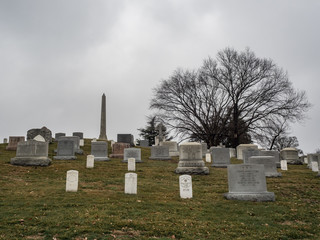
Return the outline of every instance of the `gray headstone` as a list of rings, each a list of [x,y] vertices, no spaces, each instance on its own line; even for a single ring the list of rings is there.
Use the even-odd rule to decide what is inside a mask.
[[[58,141],[58,138],[61,137],[66,136],[66,134],[64,133],[56,133],[55,136],[55,141]]]
[[[223,148],[218,147],[214,148],[211,148],[212,164],[211,166],[215,167],[226,168],[230,163],[230,153],[228,148]]]
[[[252,156],[259,156],[261,155],[261,151],[257,149],[253,148],[246,148],[242,150],[243,162],[244,163],[248,163],[248,159]]]
[[[202,147],[202,157],[205,157],[208,150],[208,148],[207,143],[201,143]]]
[[[9,136],[9,142],[7,146],[6,145],[6,150],[11,150],[15,151],[17,150],[17,146],[19,142],[23,142],[25,141],[25,137],[23,136]]]
[[[228,180],[229,192],[224,195],[226,199],[232,200],[255,201],[263,202],[266,201],[275,201],[275,196],[273,192],[268,192],[267,190],[265,173],[264,172],[264,166],[260,164],[236,164],[228,166]]]
[[[141,149],[137,148],[125,148],[124,151],[124,158],[122,162],[128,162],[128,159],[131,158],[135,158],[135,162],[137,163],[141,163],[142,162],[141,157]]]
[[[168,146],[169,148],[169,156],[179,156],[179,153],[178,146],[177,142],[173,141],[162,141],[164,142],[160,142],[160,146]]]
[[[29,140],[34,139],[37,135],[41,135],[45,140],[47,142],[52,142],[52,133],[48,128],[44,127],[40,128],[42,129],[32,129],[28,130],[27,135],[27,140]]]
[[[3,142],[5,145],[8,141],[8,139],[6,138],[5,139],[4,137]]]
[[[61,136],[63,137],[59,137],[59,141],[62,140],[72,140],[74,143],[74,150],[76,154],[83,154],[83,150],[81,149],[80,148],[80,138],[77,136]]]
[[[74,148],[74,141],[70,139],[63,139],[59,138],[58,143],[57,151],[57,155],[53,157],[56,160],[72,160],[76,159]]]
[[[178,166],[175,171],[176,173],[181,174],[209,174],[209,170],[205,165],[204,161],[202,159],[202,147],[200,143],[192,142],[187,142],[189,143],[184,143],[180,145],[180,153]]]
[[[140,140],[140,146],[143,147],[149,147],[149,140]]]
[[[288,165],[289,164],[298,165],[302,164],[301,160],[299,158],[298,154],[298,150],[294,148],[285,148],[281,150],[280,153],[281,160],[287,160]]]
[[[28,166],[46,166],[50,165],[51,161],[51,160],[48,156],[48,142],[41,142],[34,140],[29,140],[25,142],[19,142],[17,148],[16,157],[11,159],[11,164],[15,165]]]
[[[129,143],[132,148],[134,145],[134,138],[132,134],[117,134],[117,142],[122,143]]]
[[[251,164],[262,164],[264,165],[265,175],[267,177],[280,177],[283,175],[277,171],[276,163],[274,157],[270,156],[253,156],[248,159],[248,163]]]
[[[276,161],[277,168],[280,168],[280,152],[275,150],[263,150],[261,151],[260,152],[260,156],[273,156],[275,159],[275,163]]]
[[[237,155],[237,159],[242,160],[243,160],[243,156],[242,152],[244,149],[251,148],[258,149],[258,146],[254,144],[242,144],[238,145],[236,149]]]
[[[95,142],[91,142],[91,155],[94,155],[94,160],[97,161],[109,161],[110,159],[108,157],[108,146],[107,142],[102,141],[99,141]]]
[[[73,132],[73,136],[77,136],[81,139],[83,139],[83,132]]]
[[[151,149],[151,157],[148,159],[157,160],[171,160],[171,157],[169,155],[169,147],[167,146],[152,146]]]

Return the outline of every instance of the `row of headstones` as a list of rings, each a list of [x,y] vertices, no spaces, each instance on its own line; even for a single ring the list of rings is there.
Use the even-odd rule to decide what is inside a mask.
[[[316,176],[320,177],[320,154],[313,153],[315,154],[307,154],[307,155],[304,159],[304,163],[308,165],[306,166],[314,172],[318,172],[318,175]]]

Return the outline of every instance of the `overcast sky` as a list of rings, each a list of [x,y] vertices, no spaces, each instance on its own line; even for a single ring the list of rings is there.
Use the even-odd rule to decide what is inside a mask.
[[[162,79],[167,79],[177,68],[192,69],[199,68],[208,56],[215,57],[218,51],[230,46],[241,52],[248,46],[259,57],[271,58],[281,67],[287,71],[295,88],[306,91],[309,100],[313,105],[304,123],[293,125],[291,135],[297,136],[301,148],[307,154],[320,147],[320,135],[319,131],[320,119],[320,33],[319,29],[320,17],[320,0],[263,0],[259,1],[169,0],[45,0],[0,0],[0,74],[1,78],[0,93],[1,114],[0,141],[11,136],[25,136],[27,131],[32,128],[48,127],[53,133],[64,132],[68,135],[81,130],[86,138],[99,137],[101,97],[104,92],[107,97],[107,137],[116,140],[117,133],[131,133],[138,139],[138,128],[146,126],[146,116],[150,114],[149,104],[153,94],[152,89],[157,86]]]

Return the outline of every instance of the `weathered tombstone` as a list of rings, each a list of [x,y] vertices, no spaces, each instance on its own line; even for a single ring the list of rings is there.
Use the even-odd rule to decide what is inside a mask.
[[[38,135],[32,139],[40,142],[46,142],[44,138],[40,135]]]
[[[137,194],[137,174],[135,173],[126,173],[125,176],[125,194]]]
[[[97,161],[109,161],[110,159],[108,157],[108,146],[107,142],[103,141],[99,141],[95,142],[91,142],[91,155],[94,155],[94,160]]]
[[[48,156],[48,142],[39,142],[35,140],[30,140],[23,142],[19,142],[17,148],[16,157],[11,159],[11,165],[30,166],[46,166],[50,165],[51,161],[51,160]]]
[[[117,134],[117,142],[122,143],[129,143],[131,147],[132,147],[136,146],[134,144],[134,138],[132,134]]]
[[[124,151],[124,157],[122,162],[128,162],[128,159],[131,158],[135,158],[135,162],[137,163],[141,163],[142,162],[141,157],[141,149],[139,148],[125,148]]]
[[[77,192],[78,190],[78,178],[79,174],[78,171],[74,170],[69,170],[68,172],[67,170],[66,188],[66,192]]]
[[[165,128],[162,123],[159,123],[156,127],[157,132],[158,130],[158,134],[155,138],[155,145],[157,146],[161,145],[161,142],[165,141],[165,137],[163,133],[163,132]]]
[[[287,165],[287,161],[286,160],[282,160],[280,161],[281,169],[282,170],[287,171],[288,170]]]
[[[222,168],[226,168],[230,163],[230,156],[229,149],[227,148],[215,147],[217,148],[211,148],[212,163],[214,163],[210,166]]]
[[[233,148],[229,148],[230,156],[230,158],[236,158],[236,150]]]
[[[5,145],[8,141],[8,139],[6,138],[5,139],[4,137],[3,142]]]
[[[94,160],[95,160],[93,155],[87,155],[86,168],[94,168]]]
[[[178,146],[177,142],[173,141],[162,141],[164,142],[160,142],[160,146],[168,146],[169,148],[169,155],[170,157],[175,156],[179,156]]]
[[[276,164],[277,168],[280,168],[280,155],[279,151],[273,150],[261,150],[260,152],[260,156],[273,156],[275,159]]]
[[[152,146],[151,149],[151,157],[149,157],[149,159],[156,160],[171,160],[171,157],[169,155],[169,147],[167,146]]]
[[[307,156],[304,156],[304,164],[308,164],[308,160]]]
[[[267,177],[281,177],[282,175],[281,173],[277,172],[277,169],[275,160],[273,156],[253,156],[248,159],[248,163],[251,164],[262,164],[264,165],[265,175]]]
[[[225,198],[229,200],[257,201],[259,202],[270,201],[275,201],[275,196],[273,192],[268,192],[267,189],[265,173],[264,169],[264,165],[260,164],[235,164],[233,165],[228,165],[228,180],[229,192],[223,195]]]
[[[313,168],[311,168],[313,172],[318,172],[319,170],[318,161],[312,161],[311,167]]]
[[[149,140],[140,140],[140,147],[149,147]]]
[[[207,143],[201,143],[202,147],[202,157],[205,157],[208,149]]]
[[[176,173],[181,174],[209,174],[209,170],[205,165],[204,161],[202,159],[202,147],[200,143],[192,142],[188,142],[180,145],[180,153],[178,166],[175,171]]]
[[[289,164],[292,164],[299,165],[303,163],[299,160],[298,151],[296,148],[285,148],[280,151],[280,155],[282,160],[287,160],[288,165]]]
[[[56,133],[55,136],[55,141],[58,141],[59,137],[62,137],[67,135],[64,133]]]
[[[81,149],[80,148],[80,138],[77,136],[63,136],[58,138],[60,139],[58,140],[63,140],[68,139],[73,141],[74,143],[74,150],[76,154],[83,154],[83,150]]]
[[[83,132],[73,132],[72,136],[77,136],[80,138],[78,139],[83,139]]]
[[[124,154],[124,149],[129,148],[130,148],[130,144],[128,143],[119,143],[117,142],[112,145],[112,154],[109,156],[112,158],[122,158],[123,160]]]
[[[243,157],[242,152],[244,149],[251,148],[258,149],[258,146],[254,144],[242,144],[238,145],[236,149],[237,153],[237,159],[242,160],[243,160]]]
[[[261,151],[257,149],[253,148],[244,148],[242,151],[243,163],[248,163],[248,161],[249,157],[254,156],[259,156],[261,155]]]
[[[52,133],[48,128],[44,127],[40,128],[42,129],[31,129],[27,131],[27,140],[29,140],[34,139],[37,135],[41,135],[45,140],[47,142],[52,142]]]
[[[74,141],[70,139],[63,139],[59,138],[58,143],[57,151],[57,155],[53,157],[56,160],[72,160],[77,159],[75,155],[74,146]]]
[[[136,166],[135,161],[136,163],[135,158],[128,158],[128,171],[136,171]]]
[[[182,175],[180,176],[179,177],[180,195],[180,197],[184,199],[188,198],[192,198],[193,197],[192,182],[192,177],[189,175]]]
[[[206,153],[206,162],[210,163],[212,159],[211,158],[211,154],[210,153]]]
[[[23,142],[25,141],[25,137],[23,136],[9,136],[9,142],[7,147],[6,145],[6,150],[13,150],[13,151],[17,150],[18,141],[19,142]]]

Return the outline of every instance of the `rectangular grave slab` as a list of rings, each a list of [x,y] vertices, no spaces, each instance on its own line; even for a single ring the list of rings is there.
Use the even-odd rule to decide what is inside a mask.
[[[92,155],[87,155],[86,168],[94,168],[94,156]]]
[[[215,148],[211,148],[212,163],[214,163],[210,166],[214,167],[225,168],[230,164],[230,153],[228,148],[223,148],[217,147]]]
[[[65,137],[60,137],[59,140],[66,140],[64,139],[72,140],[74,143],[74,150],[76,154],[81,154],[79,155],[83,154],[83,150],[80,147],[80,138],[77,136],[63,136]]]
[[[131,148],[132,147],[136,146],[134,144],[134,138],[132,134],[117,134],[117,142],[126,143],[130,144]]]
[[[140,147],[149,147],[149,140],[140,140]]]
[[[124,151],[124,158],[122,162],[128,162],[128,159],[131,158],[135,158],[135,162],[137,163],[141,163],[142,162],[141,157],[141,149],[139,148],[125,148]]]
[[[128,158],[128,171],[136,171],[136,165],[135,162],[136,164],[135,158]]]
[[[25,141],[25,137],[23,136],[9,136],[9,142],[7,147],[6,145],[6,150],[16,151],[17,149],[18,142],[23,142]]]
[[[124,149],[129,148],[130,148],[130,144],[128,143],[121,143],[115,142],[117,143],[112,144],[112,154],[109,156],[112,158],[118,158],[123,159],[124,157]]]
[[[68,172],[67,170],[66,185],[66,192],[77,192],[78,190],[78,178],[79,174],[78,171],[74,170],[69,170]]]
[[[109,161],[110,159],[108,157],[108,146],[107,142],[103,141],[99,141],[95,142],[91,142],[91,155],[94,155],[94,160],[97,161]]]
[[[77,136],[81,139],[83,139],[83,132],[73,132],[73,136]]]
[[[125,194],[137,194],[137,174],[135,173],[126,173],[125,176]]]
[[[253,156],[248,159],[248,163],[253,164],[262,164],[264,165],[265,175],[267,177],[281,177],[282,175],[281,173],[277,172],[277,168],[275,160],[273,156]]]
[[[171,157],[169,155],[169,147],[167,146],[152,146],[151,149],[151,157],[149,157],[149,159],[156,160],[171,160]]]
[[[58,142],[57,155],[53,157],[56,160],[72,160],[77,159],[75,155],[74,146],[74,141],[70,139],[63,139],[59,138]]]
[[[66,135],[66,133],[56,133],[55,136],[55,141],[58,141],[59,137],[67,136]]]
[[[192,182],[192,177],[189,175],[183,175],[179,176],[179,181],[180,193],[180,197],[185,199],[186,198],[191,198],[193,197]]]

